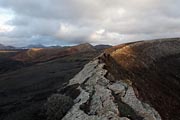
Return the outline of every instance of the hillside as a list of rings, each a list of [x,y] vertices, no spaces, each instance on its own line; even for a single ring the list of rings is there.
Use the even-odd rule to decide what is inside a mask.
[[[0,50],[0,74],[16,70],[26,66],[29,66],[30,64],[19,61],[18,61],[11,59],[12,57],[24,51],[25,50],[19,49],[10,50],[8,49],[9,50],[3,49],[5,50]]]
[[[82,67],[95,57],[99,55],[101,52],[94,49],[88,44],[78,45],[80,46],[62,48],[50,49],[46,49],[36,53],[34,50],[34,55],[33,59],[25,59],[25,61],[20,61],[12,59],[10,59],[17,55],[24,54],[23,60],[28,56],[26,56],[27,50],[20,50],[16,52],[11,52],[7,51],[0,54],[0,120],[39,120],[38,115],[47,99],[50,95],[57,92],[57,90],[67,84],[70,79],[82,69]],[[58,52],[58,56],[54,57]],[[73,52],[67,52],[71,50]],[[42,56],[40,57],[37,56]]]
[[[176,120],[180,120],[180,114],[179,110],[180,106],[180,67],[180,38],[175,38],[173,39],[167,39],[155,40],[144,42],[139,42],[133,43],[128,45],[120,46],[107,50],[106,53],[109,57],[106,61],[109,66],[109,68],[114,76],[115,80],[116,79],[130,80],[134,89],[139,92],[136,93],[139,99],[151,104],[159,113],[163,119],[167,120],[171,119]],[[112,67],[113,63],[119,67],[115,67],[117,68]],[[178,111],[175,114],[174,111]]]
[[[82,71],[78,73],[75,77],[71,79],[69,83],[64,89],[60,89],[59,93],[64,95],[69,96],[74,99],[74,105],[66,113],[64,117],[60,116],[64,120],[108,120],[106,119],[120,120],[180,120],[180,114],[179,110],[180,106],[180,60],[180,38],[173,38],[171,39],[166,39],[146,41],[142,41],[131,43],[129,43],[113,47],[107,50],[101,55],[97,58],[96,58],[85,66]]]

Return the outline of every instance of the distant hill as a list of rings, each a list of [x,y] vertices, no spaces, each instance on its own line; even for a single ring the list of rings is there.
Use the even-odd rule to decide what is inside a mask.
[[[24,47],[20,47],[20,49],[25,49],[38,48],[61,48],[61,46],[57,45],[51,46],[47,46],[40,44],[32,44]]]
[[[15,47],[11,46],[6,46],[2,44],[0,44],[0,50],[13,49],[15,49]]]
[[[18,61],[29,62],[41,62],[51,60],[56,58],[65,56],[77,53],[92,51],[96,51],[93,46],[87,43],[85,44],[81,44],[76,46],[59,48],[32,48],[22,52],[11,58]]]
[[[41,44],[31,44],[23,47],[20,47],[20,49],[25,49],[38,48],[45,48],[47,47]]]
[[[112,47],[111,45],[97,45],[93,47],[98,50],[102,50]]]

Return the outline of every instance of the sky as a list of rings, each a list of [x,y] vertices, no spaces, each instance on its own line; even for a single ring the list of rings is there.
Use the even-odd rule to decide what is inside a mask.
[[[0,43],[7,45],[21,46],[25,46],[31,44],[56,45],[68,45],[84,43],[99,44],[109,44],[114,45],[132,41],[145,40],[160,38],[176,37],[180,37],[180,0],[0,0]]]

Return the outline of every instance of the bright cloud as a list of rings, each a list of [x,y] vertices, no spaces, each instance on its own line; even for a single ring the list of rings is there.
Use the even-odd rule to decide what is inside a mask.
[[[9,32],[13,30],[14,26],[8,25],[8,23],[7,22],[13,19],[13,15],[12,15],[11,11],[4,9],[0,8],[0,32]]]

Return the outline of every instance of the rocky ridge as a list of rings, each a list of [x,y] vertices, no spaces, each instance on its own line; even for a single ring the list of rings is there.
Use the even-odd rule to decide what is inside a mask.
[[[97,58],[96,58],[85,66],[83,70],[72,79],[70,81],[68,85],[59,92],[68,96],[74,99],[74,103],[75,103],[72,107],[63,118],[63,120],[83,120],[81,119],[90,120],[119,120],[123,119],[128,120],[128,119],[133,120],[180,120],[179,112],[180,102],[179,93],[180,87],[180,73],[179,75],[180,67],[180,38],[170,38],[166,39],[163,39],[144,41],[122,44],[108,49]]]
[[[74,101],[75,104],[72,107],[63,118],[62,120],[128,120],[132,119],[139,120],[161,120],[161,118],[157,111],[149,105],[141,101],[136,97],[135,92],[133,88],[130,83],[126,82],[123,82],[123,80],[117,80],[116,82],[112,81],[106,77],[108,73],[108,72],[105,68],[105,63],[104,63],[98,58],[97,58],[86,65],[85,66],[82,71],[77,74],[74,78],[70,80],[69,84],[66,86],[76,86],[76,90],[79,90],[79,94]]]

